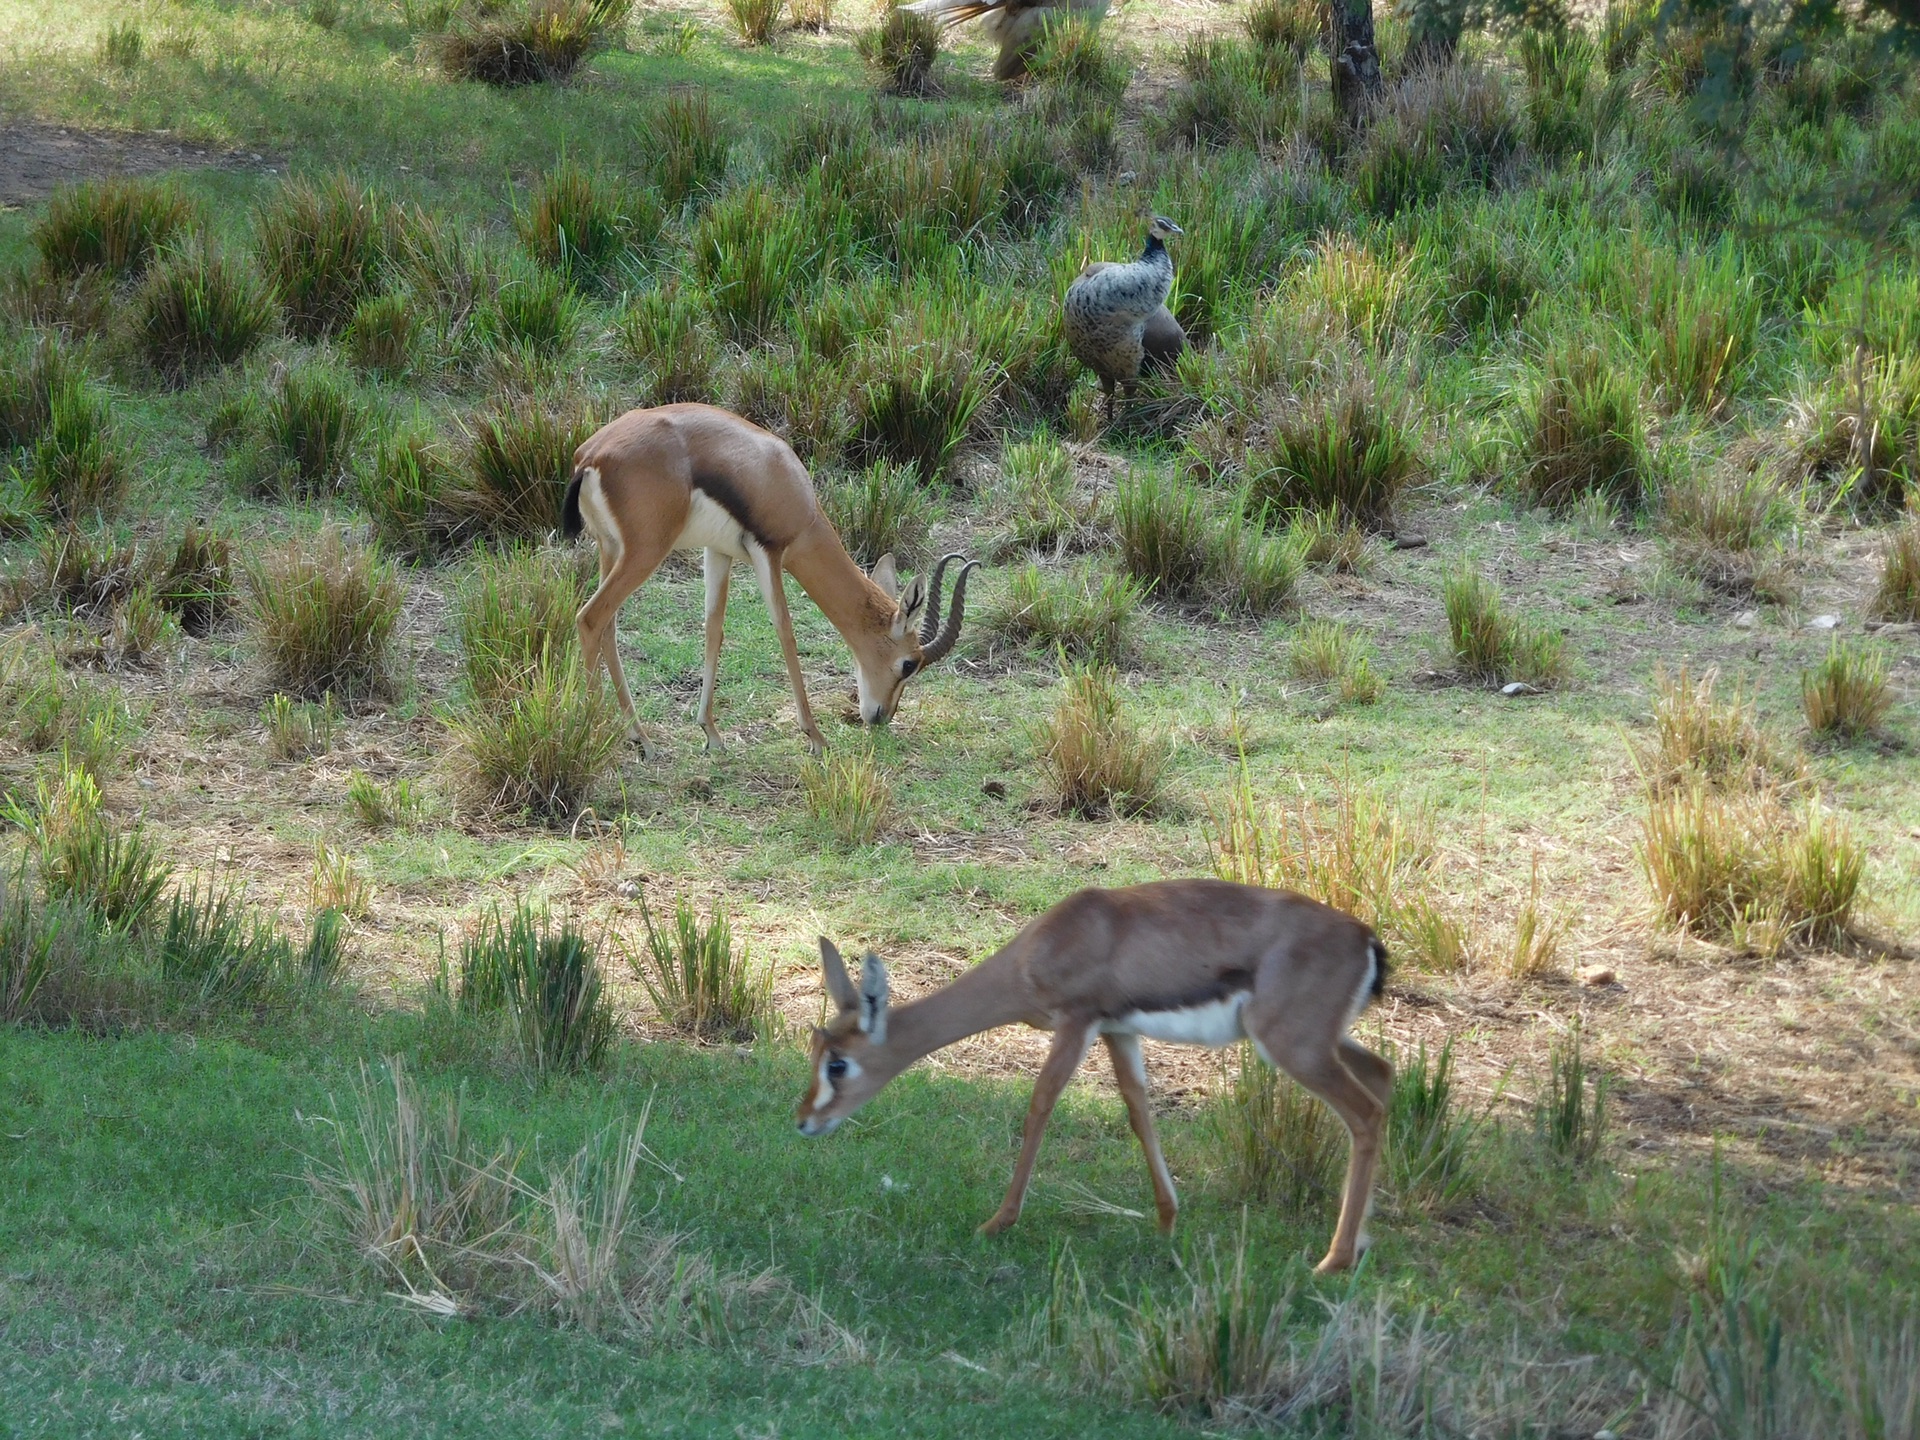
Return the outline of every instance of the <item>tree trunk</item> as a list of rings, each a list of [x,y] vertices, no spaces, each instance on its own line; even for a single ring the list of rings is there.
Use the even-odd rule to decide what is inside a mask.
[[[1350,124],[1359,124],[1382,85],[1371,0],[1329,0],[1330,89],[1343,115]]]

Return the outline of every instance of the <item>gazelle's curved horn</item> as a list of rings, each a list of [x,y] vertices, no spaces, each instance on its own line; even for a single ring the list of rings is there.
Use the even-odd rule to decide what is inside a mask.
[[[942,605],[941,589],[944,573],[950,562],[963,559],[963,555],[956,552],[942,556],[938,561],[929,581],[925,608],[918,638],[923,647],[932,643],[938,632]]]
[[[923,649],[923,663],[932,664],[945,657],[952,648],[958,637],[963,620],[968,577],[980,562],[970,560],[963,567],[955,581],[951,598],[951,608],[945,624],[936,638]]]

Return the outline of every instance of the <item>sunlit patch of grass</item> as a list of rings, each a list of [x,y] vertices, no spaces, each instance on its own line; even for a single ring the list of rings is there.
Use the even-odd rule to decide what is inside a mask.
[[[714,910],[704,924],[685,897],[678,898],[670,922],[657,926],[643,899],[646,944],[644,952],[627,957],[647,990],[663,1022],[699,1040],[748,1041],[772,1034],[778,1023],[772,1000],[773,973],[770,967],[755,965],[744,941],[736,945],[727,914]]]
[[[1452,571],[1444,581],[1443,598],[1452,653],[1463,672],[1494,685],[1516,681],[1547,689],[1563,682],[1568,674],[1563,635],[1532,616],[1512,614],[1505,606],[1496,588],[1472,567]]]
[[[887,776],[869,750],[827,754],[806,762],[800,778],[808,812],[830,833],[841,848],[850,850],[873,844],[888,817],[892,804],[892,788]]]
[[[447,717],[455,746],[455,780],[471,799],[489,809],[507,814],[525,811],[542,820],[557,820],[576,813],[589,802],[612,771],[625,728],[622,716],[598,674],[587,676],[573,651],[548,656],[522,684],[493,702],[475,698]]]
[[[1817,736],[1856,740],[1880,730],[1893,705],[1887,660],[1880,648],[1836,641],[1819,663],[1801,673],[1802,710],[1810,730]]]
[[[1299,626],[1290,649],[1289,664],[1296,678],[1327,686],[1338,701],[1371,705],[1384,691],[1384,682],[1375,668],[1370,646],[1364,637],[1342,623],[1331,621],[1309,621]]]
[[[1003,595],[987,610],[985,630],[1013,643],[1078,660],[1117,663],[1127,659],[1135,643],[1136,617],[1145,598],[1144,586],[1130,577],[1085,567],[1055,574],[1030,564],[1014,572]]]

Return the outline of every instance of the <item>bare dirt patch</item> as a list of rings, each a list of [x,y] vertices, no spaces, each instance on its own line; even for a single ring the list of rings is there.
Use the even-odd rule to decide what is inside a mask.
[[[223,151],[186,142],[166,133],[97,132],[27,120],[0,120],[0,205],[16,206],[46,197],[60,184],[107,175],[150,174],[193,168],[274,168],[265,155],[237,150]]]

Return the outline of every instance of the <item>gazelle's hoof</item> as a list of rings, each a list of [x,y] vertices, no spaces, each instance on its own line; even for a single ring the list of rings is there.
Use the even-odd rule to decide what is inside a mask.
[[[1004,1212],[997,1213],[978,1227],[977,1233],[983,1236],[996,1236],[1012,1226],[1018,1220],[1018,1214],[1008,1215]]]
[[[1351,1255],[1341,1256],[1329,1251],[1327,1256],[1316,1266],[1313,1273],[1320,1275],[1344,1272],[1352,1267],[1355,1257]]]
[[[709,754],[720,755],[725,754],[725,746],[723,741],[717,733],[709,733],[705,743],[705,748]]]
[[[1177,1206],[1159,1210],[1157,1218],[1157,1227],[1160,1233],[1170,1235],[1174,1231],[1178,1214]]]

